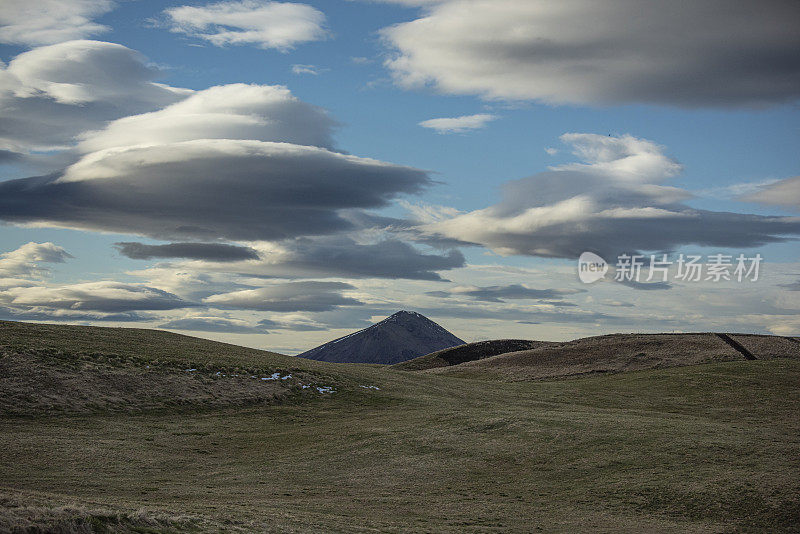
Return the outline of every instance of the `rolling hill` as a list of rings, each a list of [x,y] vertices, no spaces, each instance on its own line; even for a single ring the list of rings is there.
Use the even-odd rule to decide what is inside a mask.
[[[36,324],[0,321],[0,414],[13,415],[75,414],[120,412],[133,413],[163,409],[192,409],[263,404],[285,401],[299,394],[314,394],[318,388],[335,387],[340,377],[321,370],[318,364],[286,355],[155,330]]]
[[[400,311],[367,328],[324,344],[299,355],[301,357],[321,361],[343,363],[361,363],[394,364],[449,347],[465,344],[464,342],[431,320],[416,312]]]
[[[784,358],[800,359],[800,344],[788,337],[732,334],[698,333],[694,334],[615,334],[585,338],[563,343],[546,343],[530,349],[504,353],[484,358],[475,358],[457,365],[420,367],[426,372],[452,376],[493,378],[512,381],[572,377],[594,374],[627,372],[716,362]],[[413,367],[416,359],[406,363]]]

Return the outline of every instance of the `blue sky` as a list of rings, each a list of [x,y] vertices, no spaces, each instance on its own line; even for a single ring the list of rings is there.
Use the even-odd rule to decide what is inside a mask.
[[[658,7],[626,0],[599,5],[578,0],[556,10],[553,3],[478,0],[399,2],[329,1],[304,3],[51,0],[32,6],[12,1],[0,9],[0,147],[15,155],[2,167],[1,181],[64,170],[94,158],[117,157],[79,147],[87,131],[102,131],[94,138],[99,147],[123,147],[109,122],[165,109],[217,85],[285,86],[292,96],[245,96],[241,87],[204,101],[198,130],[149,139],[145,114],[132,128],[146,128],[125,150],[135,150],[142,162],[176,143],[232,140],[157,203],[145,184],[162,184],[173,175],[154,163],[153,174],[123,168],[127,183],[141,182],[140,214],[134,206],[105,207],[95,219],[96,193],[60,204],[46,195],[4,190],[0,203],[0,316],[15,319],[154,326],[288,352],[300,351],[401,308],[419,309],[464,338],[527,337],[557,339],[622,330],[663,331],[700,329],[798,333],[798,10],[791,2],[766,2],[756,16],[744,2],[729,3],[721,14],[718,1],[659,13]],[[674,283],[665,291],[633,289],[611,281],[584,287],[576,279],[575,259],[583,248],[603,253],[611,264],[619,251],[759,253],[765,258],[765,274],[757,284]],[[231,150],[261,142],[252,175],[236,178],[245,186],[270,170],[297,165],[288,172],[315,203],[313,217],[325,217],[301,230],[308,219],[298,218],[297,231],[257,218],[259,208],[235,193],[230,203],[241,202],[240,221],[209,219],[210,234],[189,236],[173,213],[193,205],[186,198],[207,191],[224,191]],[[120,242],[226,244],[257,251],[256,258],[243,262],[168,256],[165,248],[149,259],[129,259],[113,245]],[[354,180],[353,169],[362,169],[362,162],[342,161],[341,153],[402,166],[395,172],[375,163],[359,184],[381,183],[364,198],[327,200],[338,180]],[[527,288],[565,291],[559,298],[526,298],[523,294],[495,301],[479,301],[474,288]],[[286,149],[263,145],[290,138],[295,146],[315,146],[314,136],[333,136],[313,168]],[[442,132],[419,124],[430,119],[488,116],[479,128]],[[243,116],[282,124],[269,131],[237,138]],[[359,211],[359,223],[326,228],[325,218]],[[357,251],[386,256],[387,266],[362,267]],[[131,74],[130,89],[100,79],[102,72]],[[52,244],[72,256],[30,248],[14,254],[27,243]],[[80,57],[69,74],[47,65]],[[252,109],[217,109],[253,97]],[[292,124],[294,113],[308,114],[310,127]],[[266,184],[265,198],[291,194]],[[157,88],[138,69],[157,70]],[[516,221],[527,212],[526,231],[516,234]],[[188,165],[199,155],[190,153],[170,165]],[[422,218],[415,206],[437,213],[436,220]],[[284,304],[254,305],[252,299],[285,300]],[[15,134],[18,124],[31,123],[32,134]],[[64,111],[66,119],[54,118],[47,105]],[[625,18],[632,8],[647,24]],[[321,108],[338,124],[331,132]],[[553,180],[550,193],[539,193],[546,180]],[[625,209],[629,227],[615,219]],[[688,228],[675,217],[695,217]],[[82,45],[76,39],[95,39],[100,44]],[[79,173],[77,183],[97,186]]]

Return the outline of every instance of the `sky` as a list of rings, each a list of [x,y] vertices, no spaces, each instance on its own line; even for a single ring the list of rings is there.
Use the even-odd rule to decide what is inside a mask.
[[[562,340],[615,332],[729,331],[800,335],[800,56],[800,4],[793,1],[704,0],[691,3],[573,0],[333,0],[298,3],[255,0],[208,2],[128,0],[5,0],[0,7],[0,319],[165,329],[294,355],[404,309],[421,312],[466,341],[503,338]],[[579,275],[579,256],[588,251],[607,262],[604,276],[588,284]],[[686,262],[700,265],[700,276],[687,276]]]

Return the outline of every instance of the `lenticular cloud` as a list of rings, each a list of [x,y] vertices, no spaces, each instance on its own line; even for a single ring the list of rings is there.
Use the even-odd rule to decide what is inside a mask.
[[[33,50],[13,60],[0,80],[0,101],[15,109],[21,106],[29,111],[30,124],[5,141],[12,150],[61,147],[74,162],[56,173],[0,183],[0,221],[132,234],[163,239],[200,240],[272,240],[334,233],[352,229],[359,210],[383,207],[399,194],[418,193],[431,182],[424,171],[337,152],[333,140],[334,120],[322,109],[301,101],[283,86],[233,84],[186,92],[151,82],[155,74],[134,51],[118,45],[88,41],[79,41]],[[5,132],[24,119],[13,115],[4,119]],[[89,118],[73,123],[84,112]],[[49,138],[41,132],[53,129]]]
[[[527,178],[507,183],[503,201],[492,206],[421,225],[421,232],[430,239],[448,239],[485,246],[500,254],[576,258],[585,250],[594,250],[609,258],[624,252],[673,250],[682,245],[730,247],[751,247],[785,240],[800,233],[800,219],[789,217],[774,217],[693,209],[685,202],[692,196],[688,191],[667,185],[667,181],[681,171],[681,166],[663,153],[663,148],[650,141],[629,136],[611,137],[592,134],[565,134],[562,138],[582,161],[555,167]]]

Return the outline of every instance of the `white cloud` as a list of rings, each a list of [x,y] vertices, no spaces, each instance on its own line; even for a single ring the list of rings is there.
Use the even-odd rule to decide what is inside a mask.
[[[638,0],[561,0],[452,0],[431,7],[418,19],[386,28],[381,33],[395,54],[387,63],[398,83],[410,87],[432,84],[444,93],[480,95],[490,99],[531,100],[554,104],[598,104],[645,103],[684,106],[760,106],[795,101],[800,95],[800,66],[796,59],[800,36],[796,29],[800,14],[800,3],[777,0],[766,0],[755,7],[751,0],[708,0],[700,2],[642,2]]]
[[[737,198],[745,199],[749,194],[758,192],[765,187],[780,181],[777,179],[767,179],[761,181],[737,183],[723,186],[713,187],[692,192],[696,195],[714,198],[722,198],[726,199]]]
[[[749,201],[791,208],[796,210],[800,210],[800,176],[795,176],[784,180],[772,181],[762,184],[758,187],[756,191],[743,195],[740,199]]]
[[[582,159],[584,163],[572,163],[551,167],[553,170],[574,171],[610,176],[614,179],[642,183],[659,183],[682,172],[682,166],[664,154],[664,147],[645,139],[640,139],[627,134],[615,137],[581,133],[566,133],[560,137],[561,141],[571,146],[575,155]],[[689,195],[682,194],[674,200],[679,200]]]
[[[168,310],[192,306],[192,304],[181,299],[175,295],[159,289],[139,284],[132,284],[110,281],[96,281],[53,287],[44,286],[14,287],[0,293],[0,303],[14,310],[27,311],[60,310],[79,311],[83,312],[88,311],[108,313],[120,313],[138,310]]]
[[[137,52],[118,44],[95,41],[78,40],[42,47],[19,54],[6,66],[0,65],[0,149],[23,153],[33,150],[50,150],[68,148],[75,143],[77,135],[86,130],[98,128],[107,121],[131,114],[154,110],[186,97],[191,91],[175,88],[152,82],[160,73],[146,64],[146,60]]]
[[[681,170],[681,166],[663,153],[663,148],[649,141],[628,136],[613,137],[591,134],[565,134],[561,139],[573,146],[574,153],[585,161],[554,167],[549,171],[506,184],[504,200],[498,204],[420,226],[423,234],[435,238],[447,238],[485,246],[502,255],[517,254],[550,257],[577,258],[583,251],[591,250],[612,258],[623,252],[672,250],[683,245],[730,247],[750,247],[787,240],[788,236],[800,234],[800,218],[770,217],[692,209],[683,202],[691,196],[686,190],[662,184]]]
[[[75,39],[80,39],[108,31],[108,27],[91,21],[92,19],[111,11],[115,5],[111,0],[4,0],[0,5],[0,42],[8,44],[29,45],[47,45]]]
[[[473,115],[467,115],[449,118],[438,118],[426,120],[419,123],[419,125],[425,128],[432,129],[441,134],[454,133],[458,133],[485,128],[489,122],[497,119],[497,116],[490,114],[475,114]]]
[[[241,290],[223,294],[213,295],[204,299],[204,303],[214,308],[288,312],[306,311],[313,312],[329,311],[341,306],[354,306],[363,304],[356,299],[342,295],[342,291],[355,289],[352,285],[340,282],[327,282],[305,281],[276,284],[255,289]]]
[[[291,69],[293,74],[300,75],[305,74],[314,75],[314,76],[318,75],[325,70],[318,67],[314,65],[306,64],[294,64]]]
[[[50,242],[42,243],[30,242],[12,251],[0,254],[0,278],[9,277],[41,277],[49,274],[49,270],[38,263],[61,263],[73,257],[61,247]]]
[[[206,40],[217,46],[251,44],[266,49],[272,48],[287,51],[302,43],[321,40],[327,37],[328,33],[325,27],[325,14],[307,4],[273,2],[260,0],[243,0],[241,1],[225,1],[203,6],[183,6],[166,9],[165,13],[171,20],[171,31],[185,34]]]
[[[415,221],[422,223],[431,223],[451,218],[456,216],[462,212],[455,208],[446,206],[417,203],[412,203],[402,199],[398,204],[408,211]]]
[[[285,87],[238,84],[214,87],[200,91],[180,91],[145,81],[155,73],[145,67],[134,51],[118,45],[88,41],[75,41],[31,51],[16,58],[5,72],[15,78],[6,86],[7,106],[13,112],[0,120],[0,131],[14,132],[14,149],[43,147],[23,144],[47,140],[51,150],[58,139],[69,147],[81,129],[79,145],[68,154],[79,159],[63,170],[49,175],[0,182],[0,221],[124,233],[181,241],[236,240],[280,240],[302,236],[330,234],[372,223],[362,210],[384,207],[398,195],[418,193],[431,183],[427,172],[336,152],[331,135],[336,124],[324,110],[296,99]],[[92,117],[94,108],[112,116],[136,107],[160,109],[113,120],[103,128],[84,131],[97,124],[102,113]],[[29,103],[29,113],[13,113]]]
[[[108,124],[104,129],[83,133],[78,148],[85,153],[94,152],[116,147],[156,145],[201,139],[233,139],[269,141],[333,148],[332,131],[336,124],[323,109],[300,101],[286,87],[249,84],[231,84],[198,91],[187,98],[157,111],[122,118]]]
[[[387,3],[396,4],[413,7],[420,7],[429,6],[442,3],[448,0],[365,0],[377,3]]]
[[[189,314],[181,318],[172,319],[158,325],[158,328],[163,329],[187,331],[210,332],[231,333],[235,334],[250,333],[256,333],[263,334],[267,333],[266,328],[260,325],[253,325],[246,321],[237,318],[213,316],[197,314]]]

